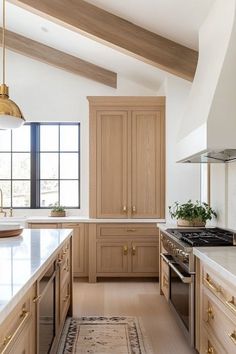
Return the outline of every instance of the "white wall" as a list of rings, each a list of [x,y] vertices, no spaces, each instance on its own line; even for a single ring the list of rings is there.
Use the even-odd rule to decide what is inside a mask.
[[[177,164],[175,155],[176,149],[176,143],[183,112],[189,92],[191,84],[184,80],[171,76],[163,83],[158,92],[155,92],[128,80],[122,77],[118,76],[118,89],[113,89],[100,84],[33,60],[11,52],[9,52],[7,59],[7,83],[10,88],[10,96],[21,108],[27,121],[81,121],[81,210],[71,210],[69,215],[79,215],[88,216],[89,168],[89,113],[87,96],[106,95],[166,95],[166,143],[167,147],[166,152],[166,208],[175,201],[185,201],[189,199],[195,200],[200,198],[200,170],[199,165]],[[15,215],[37,215],[42,214],[47,215],[48,212],[44,210],[24,210],[20,211],[14,211]],[[168,211],[166,213],[167,219],[169,218]]]
[[[194,201],[200,200],[200,164],[190,164],[176,163],[176,147],[183,114],[189,94],[191,86],[191,84],[184,80],[170,76],[165,82],[166,102],[166,215],[167,221],[170,221],[170,217],[168,211],[168,206],[172,204],[176,201],[184,202],[190,199]]]
[[[122,77],[118,76],[118,88],[114,89],[87,79],[78,76],[39,62],[12,52],[7,52],[7,75],[6,80],[10,90],[10,96],[20,107],[27,121],[77,121],[81,122],[81,210],[71,210],[70,215],[75,214],[84,216],[88,215],[88,199],[89,167],[89,113],[87,96],[114,95],[144,95],[157,95],[155,92],[128,80]],[[14,211],[14,214],[29,214],[33,215],[37,214],[47,214],[48,212],[44,210],[27,211]]]
[[[232,162],[228,164],[213,164],[211,167],[211,204],[216,210],[218,214],[217,225],[223,227],[227,227],[231,229],[236,230],[236,162]]]

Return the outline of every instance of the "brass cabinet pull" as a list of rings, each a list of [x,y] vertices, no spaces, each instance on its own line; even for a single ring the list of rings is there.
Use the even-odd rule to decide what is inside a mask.
[[[136,213],[136,206],[132,206],[132,213]]]
[[[136,254],[136,247],[134,246],[132,246],[132,255],[135,256]]]
[[[39,295],[35,297],[34,296],[33,303],[37,303],[39,301],[41,297],[41,295]]]
[[[208,346],[207,351],[206,349],[206,354],[214,354],[214,348],[212,346]]]
[[[3,343],[2,344],[4,348],[2,352],[1,350],[1,354],[4,354],[8,349],[11,344],[15,339],[18,335],[27,319],[29,315],[29,313],[24,307],[22,310],[22,314],[21,312],[20,317],[22,320],[19,325],[15,332],[14,333],[4,337]]]
[[[236,312],[236,306],[234,296],[232,296],[232,299],[228,301],[226,301],[226,305],[232,310],[235,312]]]
[[[232,340],[235,345],[236,345],[236,330],[234,330],[233,333],[229,334],[229,338]]]
[[[124,246],[123,247],[123,254],[126,255],[128,254],[128,246],[126,245]]]
[[[124,205],[122,210],[123,210],[124,213],[127,213],[128,210],[126,205]]]
[[[128,229],[127,228],[127,232],[136,232],[136,229],[132,228]]]
[[[210,321],[208,320],[213,320],[214,319],[214,315],[212,307],[209,306],[207,310],[208,321],[207,319],[208,323]]]
[[[206,278],[204,279],[208,287],[212,290],[217,293],[221,293],[222,291],[221,287],[214,284],[208,273],[206,274]]]

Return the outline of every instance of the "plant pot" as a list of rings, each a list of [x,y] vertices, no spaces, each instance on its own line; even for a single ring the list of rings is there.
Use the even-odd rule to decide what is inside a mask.
[[[191,220],[182,219],[178,219],[177,221],[177,225],[181,227],[205,227],[206,223],[200,219],[198,218]]]
[[[50,214],[51,217],[65,217],[66,216],[66,212],[64,211],[51,211]]]

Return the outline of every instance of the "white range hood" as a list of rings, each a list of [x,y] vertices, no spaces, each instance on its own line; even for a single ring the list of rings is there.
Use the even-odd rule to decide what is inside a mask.
[[[206,20],[202,26],[199,33],[199,56],[198,65],[181,126],[177,148],[177,162],[227,162],[236,159],[236,0],[216,0]]]

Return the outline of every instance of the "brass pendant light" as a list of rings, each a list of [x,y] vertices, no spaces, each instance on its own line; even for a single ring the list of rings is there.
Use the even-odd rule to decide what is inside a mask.
[[[5,63],[6,59],[5,38],[5,0],[2,0],[3,19],[2,30],[2,76],[3,82],[0,86],[0,129],[12,129],[17,128],[24,124],[25,120],[18,106],[13,101],[9,99],[8,87],[5,83]]]

